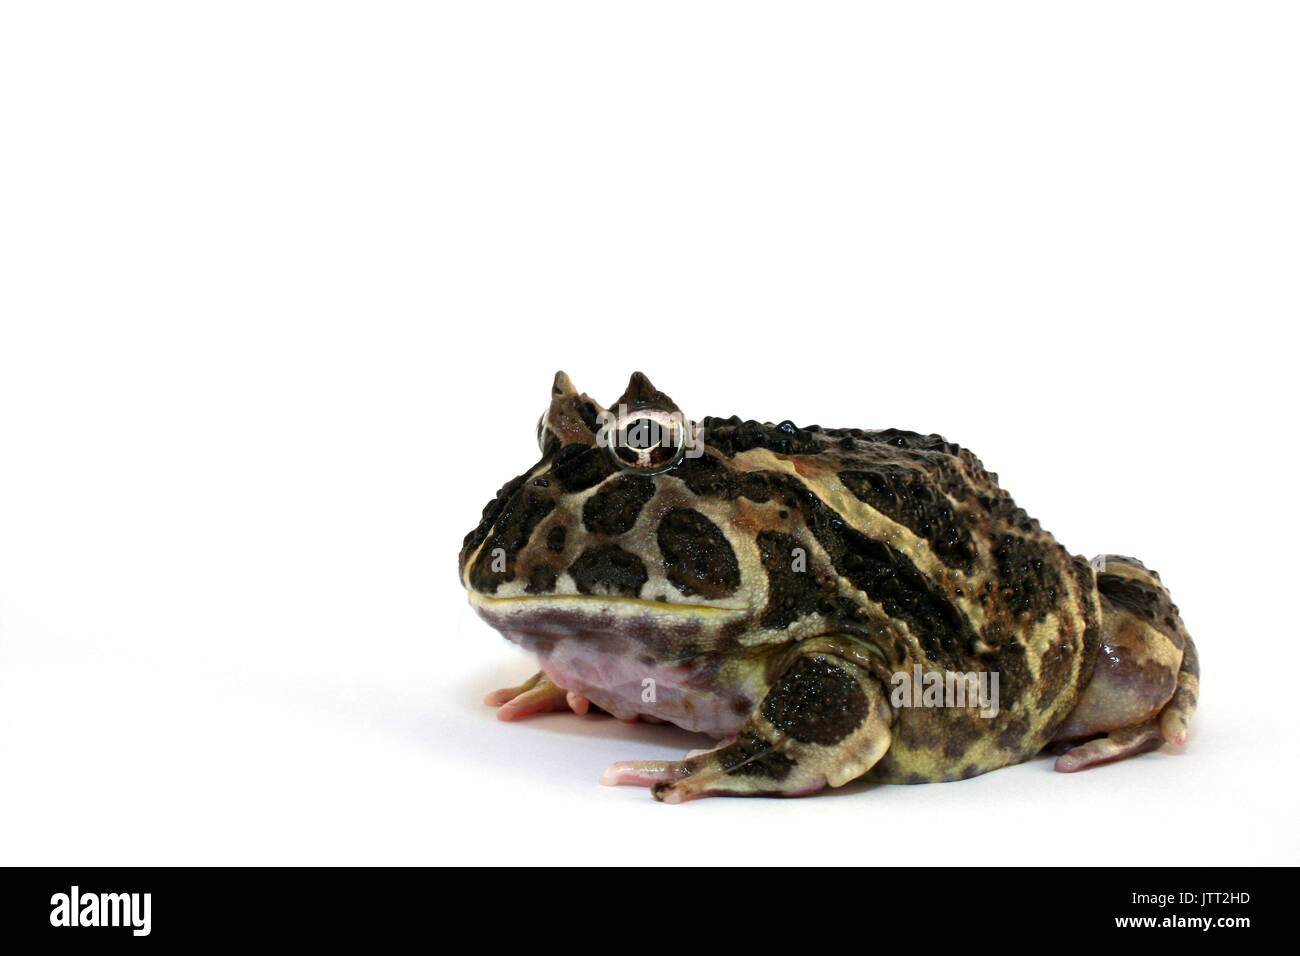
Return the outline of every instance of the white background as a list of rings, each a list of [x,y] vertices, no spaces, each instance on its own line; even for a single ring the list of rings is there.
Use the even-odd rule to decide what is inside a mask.
[[[6,4],[0,29],[0,862],[37,864],[432,863],[1292,863],[1300,861],[1296,823],[1294,339],[1300,209],[1295,6],[1269,3],[911,4],[620,3],[312,4]],[[507,726],[478,703],[484,692],[530,674],[530,664],[470,612],[454,573],[458,545],[497,486],[535,462],[534,427],[557,367],[604,402],[640,367],[691,414],[939,432],[975,450],[1022,504],[1075,553],[1135,553],[1163,574],[1201,648],[1202,699],[1189,745],[1068,777],[1041,760],[951,785],[849,788],[818,798],[655,804],[645,790],[597,786],[599,771],[615,759],[675,758],[700,740],[676,729],[555,715]]]

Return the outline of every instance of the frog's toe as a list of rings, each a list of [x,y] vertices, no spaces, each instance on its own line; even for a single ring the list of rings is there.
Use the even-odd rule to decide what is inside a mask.
[[[650,787],[662,782],[673,780],[690,774],[685,761],[622,761],[610,765],[603,773],[600,779],[600,783],[607,786],[625,785]]]
[[[714,747],[689,751],[681,761],[623,761],[612,764],[601,774],[600,783],[607,786],[618,786],[622,785],[652,787],[658,784],[675,781],[690,776],[698,767],[691,762],[696,758],[718,753],[736,739],[733,734]]]
[[[1058,772],[1071,773],[1100,764],[1151,751],[1161,746],[1163,740],[1158,722],[1154,720],[1139,726],[1124,728],[1071,748],[1056,760],[1054,767]]]
[[[538,673],[519,686],[492,691],[483,699],[486,705],[498,707],[497,716],[499,720],[510,721],[540,713],[569,710],[582,714],[587,713],[590,703],[582,695],[564,690],[556,685],[542,673]]]

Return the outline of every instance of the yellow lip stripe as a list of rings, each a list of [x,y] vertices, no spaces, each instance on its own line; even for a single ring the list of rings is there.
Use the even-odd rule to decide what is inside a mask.
[[[525,602],[541,605],[562,605],[569,602],[596,602],[606,604],[619,604],[631,606],[639,606],[676,612],[703,612],[734,613],[748,611],[747,607],[731,607],[651,601],[626,597],[610,597],[598,595],[546,595],[532,596],[526,595],[498,598],[471,592],[471,602],[487,606],[514,604]]]

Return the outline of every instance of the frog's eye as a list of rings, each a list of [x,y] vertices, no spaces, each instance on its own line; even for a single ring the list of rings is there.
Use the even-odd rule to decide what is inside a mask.
[[[597,440],[607,448],[620,468],[640,474],[654,474],[668,470],[680,462],[689,443],[689,425],[680,414],[646,408],[620,419],[608,422]]]

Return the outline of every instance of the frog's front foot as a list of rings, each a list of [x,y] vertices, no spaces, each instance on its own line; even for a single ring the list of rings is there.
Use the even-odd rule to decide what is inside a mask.
[[[540,713],[569,710],[581,715],[587,713],[591,703],[579,693],[564,690],[555,684],[543,673],[539,672],[520,685],[491,692],[484,699],[484,703],[490,706],[498,707],[497,716],[500,720],[509,721]]]

